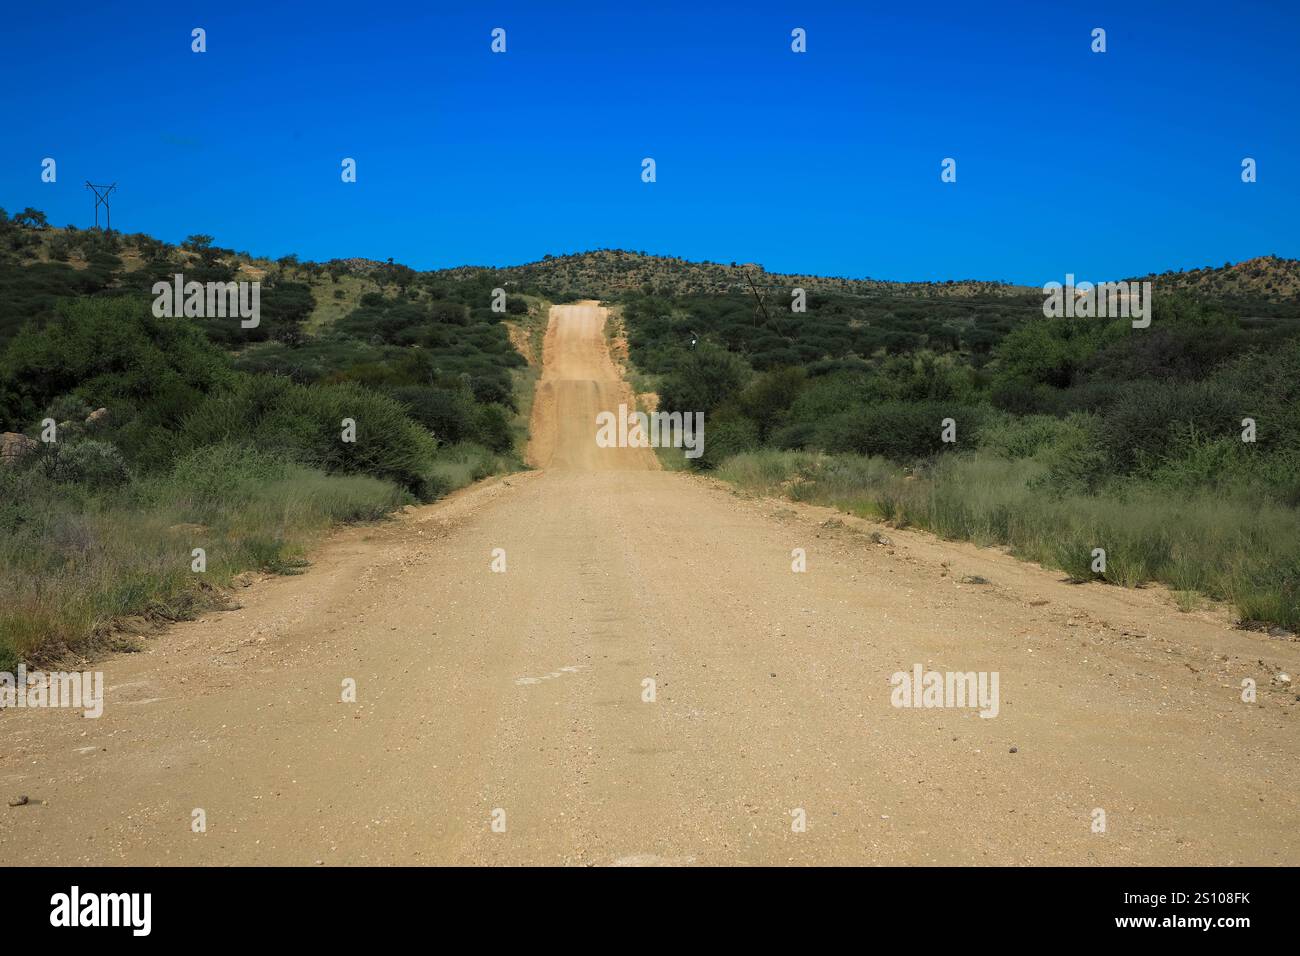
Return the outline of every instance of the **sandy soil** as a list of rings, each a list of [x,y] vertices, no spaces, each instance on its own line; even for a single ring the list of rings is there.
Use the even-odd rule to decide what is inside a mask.
[[[67,711],[4,711],[0,727],[0,864],[808,864],[1296,864],[1300,842],[1297,692],[1277,675],[1300,672],[1300,645],[1234,629],[1221,612],[1180,613],[1162,592],[1080,585],[992,550],[874,526],[823,509],[739,496],[710,480],[659,470],[650,450],[596,448],[594,415],[631,399],[603,345],[603,310],[588,303],[553,310],[534,414],[533,472],[490,481],[377,527],[348,529],[328,541],[305,576],[266,579],[239,593],[243,608],[174,627],[139,653],[103,661],[108,699],[98,721]],[[894,708],[889,678],[920,663],[926,670],[999,672],[999,716],[982,720],[973,708]],[[1258,702],[1242,703],[1241,679],[1258,681]],[[792,572],[792,549],[806,549],[807,572]],[[205,811],[207,832],[191,832],[193,810]],[[356,681],[357,703],[340,701],[347,678]],[[506,552],[506,572],[491,570],[496,548]],[[793,810],[805,812],[806,832],[792,830]],[[1105,810],[1105,833],[1093,832],[1094,810]],[[643,702],[644,679],[655,680],[655,701]]]

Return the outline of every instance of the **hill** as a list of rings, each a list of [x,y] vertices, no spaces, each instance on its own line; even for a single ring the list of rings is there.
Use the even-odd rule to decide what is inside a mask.
[[[909,282],[769,272],[761,264],[703,262],[615,249],[602,249],[560,256],[547,256],[539,261],[501,268],[465,266],[435,271],[454,280],[492,273],[504,282],[543,289],[556,298],[618,299],[630,293],[647,293],[667,297],[717,295],[749,291],[751,281],[761,289],[800,287],[815,294],[902,297],[921,299],[963,299],[994,296],[1016,297],[1038,292],[1038,287],[986,280],[967,279],[938,282]],[[1300,261],[1269,255],[1234,263],[1131,277],[1154,282],[1160,292],[1186,292],[1210,298],[1275,302],[1300,302]]]
[[[614,299],[630,293],[651,293],[664,296],[716,295],[748,291],[750,280],[760,288],[802,288],[811,293],[866,295],[888,294],[921,298],[993,295],[1020,295],[1031,289],[995,281],[973,280],[952,280],[944,282],[903,282],[796,274],[772,273],[757,264],[701,262],[616,249],[602,249],[561,256],[546,256],[540,261],[502,268],[464,266],[438,271],[454,279],[481,274],[485,269],[498,275],[504,281],[544,289],[557,298]]]
[[[1222,267],[1205,267],[1184,271],[1168,271],[1141,277],[1152,282],[1163,292],[1184,291],[1210,298],[1226,300],[1254,299],[1275,302],[1300,300],[1300,260],[1269,255],[1252,258],[1235,264],[1226,262]]]

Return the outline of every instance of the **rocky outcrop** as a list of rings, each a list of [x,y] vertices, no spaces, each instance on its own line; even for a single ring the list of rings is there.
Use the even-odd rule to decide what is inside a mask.
[[[34,453],[39,446],[37,441],[21,433],[5,432],[0,435],[0,465],[9,466],[13,465],[28,455]]]

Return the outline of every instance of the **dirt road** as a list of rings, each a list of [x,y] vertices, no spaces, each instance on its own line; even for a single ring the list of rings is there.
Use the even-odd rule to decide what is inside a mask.
[[[1300,859],[1300,716],[1294,688],[1300,657],[1297,643],[1235,630],[1220,612],[1180,613],[1162,592],[1063,583],[1061,574],[919,533],[882,529],[892,542],[873,543],[866,524],[820,509],[739,497],[708,480],[659,469],[651,451],[595,448],[594,416],[630,395],[604,348],[602,310],[588,304],[554,309],[534,414],[533,472],[486,483],[377,527],[345,530],[320,550],[306,576],[268,579],[240,593],[243,608],[174,627],[139,653],[102,662],[108,694],[100,720],[61,710],[0,713],[0,797],[31,796],[28,806],[0,808],[0,863],[366,864],[407,863],[724,864],[728,863],[1157,864],[1297,863]],[[984,719],[973,709],[892,707],[891,674],[927,670],[999,673],[998,716]],[[1242,702],[1242,678],[1258,681],[1258,702]],[[807,571],[792,572],[794,548],[806,549]],[[341,702],[344,680],[355,680],[357,703]],[[494,549],[504,549],[506,571],[493,572]],[[207,831],[193,833],[194,810],[203,810]]]

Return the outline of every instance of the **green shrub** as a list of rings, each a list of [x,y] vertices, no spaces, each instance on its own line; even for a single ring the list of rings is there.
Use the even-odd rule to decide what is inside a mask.
[[[193,324],[193,320],[154,318],[147,300],[123,297],[77,299],[60,303],[55,317],[45,327],[25,326],[0,357],[0,381],[12,381],[15,398],[9,412],[10,421],[28,423],[55,398],[75,393],[82,404],[108,407],[117,421],[132,423],[115,434],[115,442],[132,463],[152,464],[159,447],[166,448],[167,432],[208,393],[234,378],[225,358]]]
[[[1241,417],[1236,402],[1213,384],[1200,382],[1185,383],[1142,381],[1123,386],[1117,399],[1105,412],[1097,434],[1115,472],[1125,474],[1143,467],[1150,467],[1164,458],[1189,426],[1200,434],[1219,436],[1227,434]]]
[[[968,447],[977,441],[980,423],[985,413],[979,408],[932,401],[912,402],[895,401],[858,407],[829,417],[818,428],[816,442],[827,452],[850,452],[867,455],[879,455],[898,461],[917,460],[954,446],[942,442],[943,420],[950,417],[956,421],[956,447]]]
[[[1061,419],[1045,415],[1031,415],[1020,417],[1004,414],[997,414],[989,417],[983,424],[979,437],[980,449],[1011,459],[1030,458],[1067,435],[1071,426]]]
[[[703,446],[701,455],[692,460],[694,467],[702,469],[713,469],[729,457],[757,447],[759,443],[758,429],[754,422],[744,417],[736,416],[719,420],[706,420],[703,436]]]
[[[1095,418],[1085,415],[1075,415],[1061,422],[1058,433],[1052,442],[1040,448],[1036,458],[1046,469],[1041,483],[1059,491],[1066,490],[1077,491],[1095,489],[1115,474],[1110,465],[1110,459],[1103,447],[1099,436],[1100,424]]]
[[[697,349],[683,351],[673,369],[661,382],[659,407],[661,411],[689,413],[703,412],[707,415],[737,393],[744,384],[750,373],[744,362],[733,354],[717,347],[701,343]]]
[[[739,410],[756,424],[760,439],[765,441],[784,421],[790,408],[803,388],[806,380],[806,374],[802,368],[778,368],[756,375],[740,392],[737,399]]]
[[[400,386],[389,390],[388,394],[401,403],[411,417],[429,430],[440,443],[453,444],[474,439],[478,436],[475,403],[472,395],[463,389],[449,389],[420,386]]]
[[[426,486],[437,443],[427,430],[410,420],[399,401],[352,383],[302,386],[275,376],[242,376],[234,387],[216,393],[186,417],[181,429],[181,440],[189,449],[239,439],[328,472],[363,474],[395,482],[422,498],[432,497],[434,490]],[[343,441],[344,419],[354,422],[355,441]]]
[[[62,448],[58,456],[57,479],[63,481],[78,482],[94,489],[115,487],[127,481],[130,476],[125,460],[116,447],[106,442],[89,439],[81,439],[69,443]]]
[[[770,438],[770,444],[777,449],[788,450],[798,450],[807,448],[816,442],[817,426],[815,422],[799,422],[782,427],[775,431]]]

